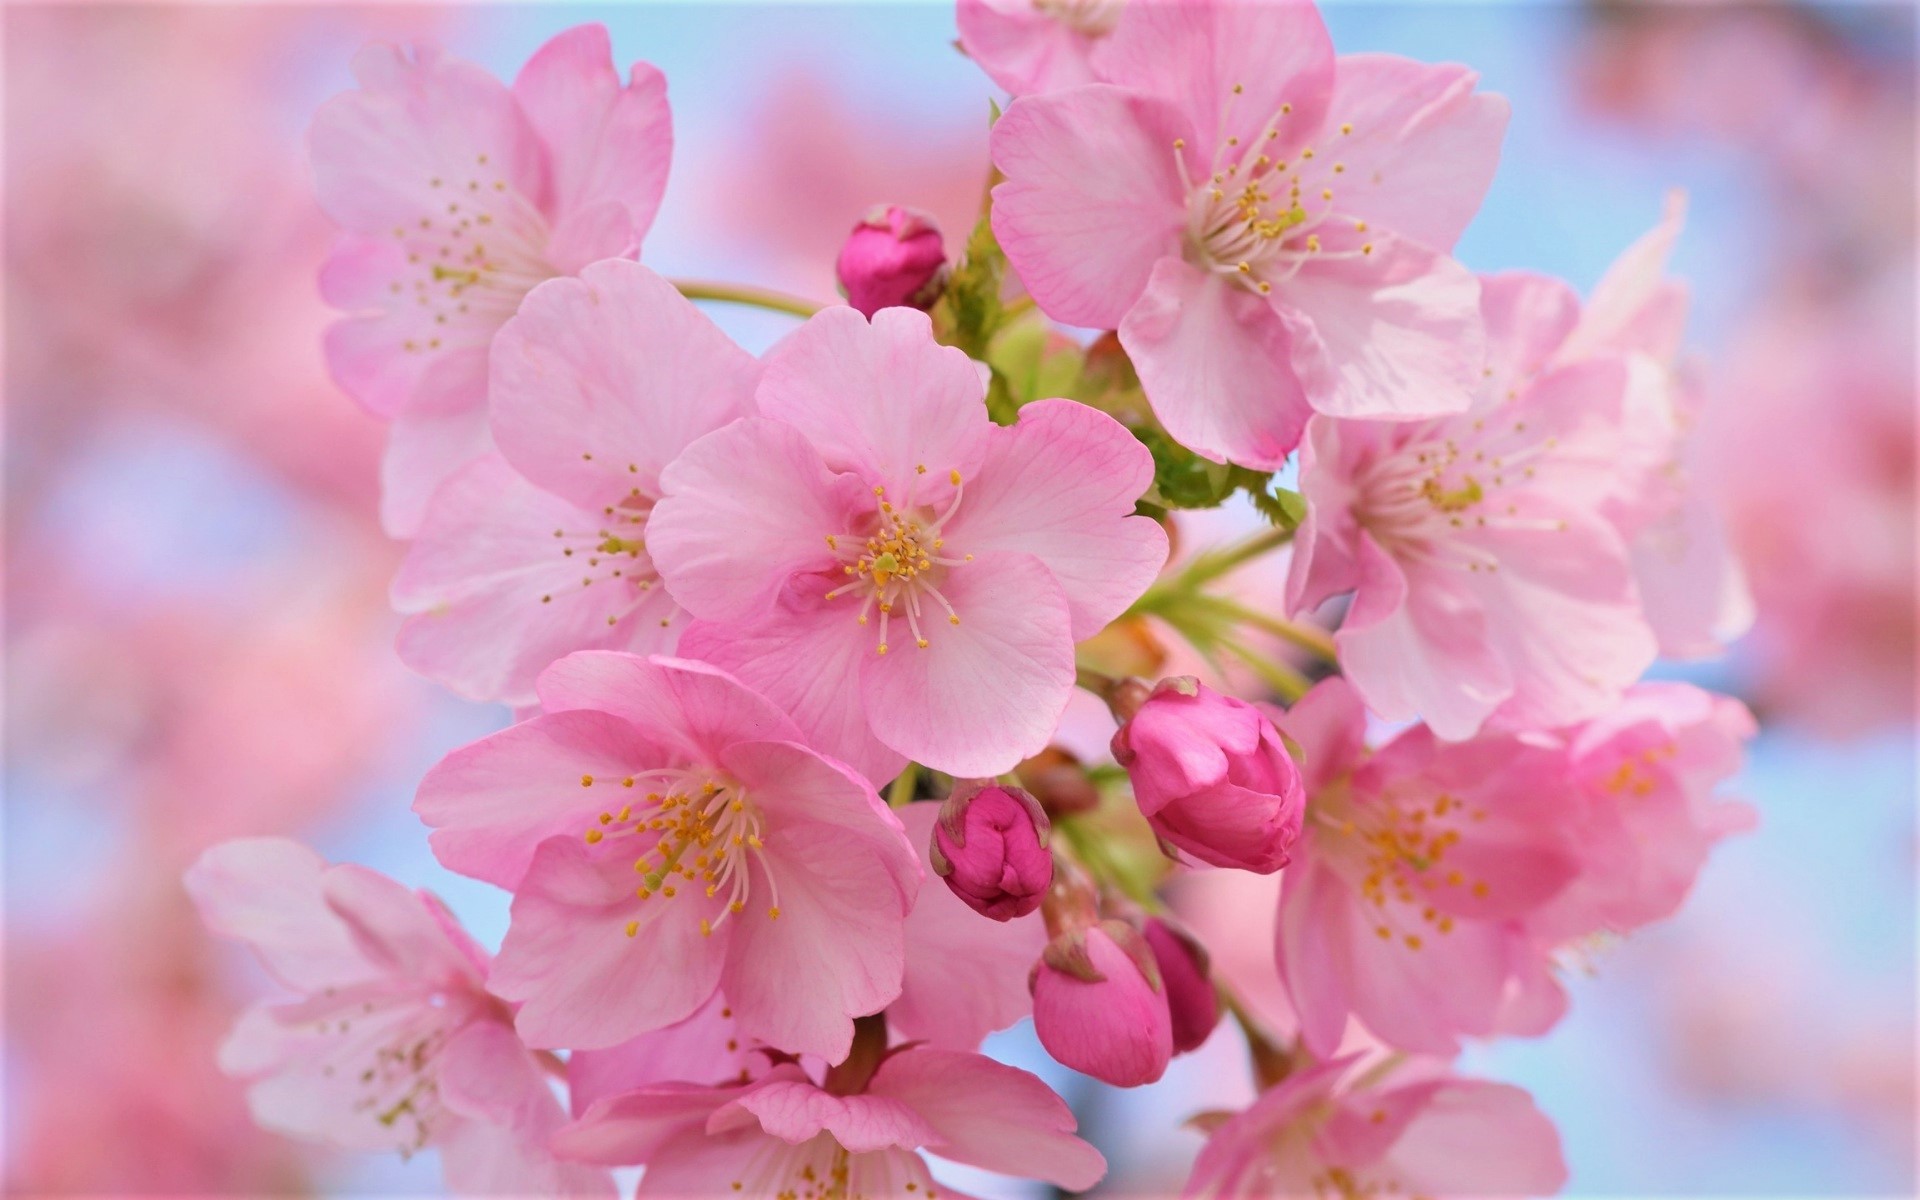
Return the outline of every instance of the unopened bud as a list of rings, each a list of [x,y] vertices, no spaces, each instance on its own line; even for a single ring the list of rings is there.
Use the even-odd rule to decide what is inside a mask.
[[[1051,824],[1038,802],[1024,790],[996,785],[956,791],[944,804],[934,826],[930,848],[931,864],[953,893],[975,911],[1003,922],[1032,912],[1040,906],[1053,876],[1052,856],[1047,846]]]
[[[1044,1048],[1061,1064],[1116,1086],[1133,1087],[1159,1080],[1173,1053],[1171,1015],[1153,952],[1140,932],[1120,920],[1106,920],[1084,928],[1065,932],[1051,940],[1030,977],[1036,1033]]]
[[[1299,772],[1273,722],[1252,704],[1215,692],[1187,676],[1162,681],[1114,736],[1111,746],[1116,759],[1128,772],[1139,808],[1162,841],[1204,863],[1266,874],[1286,866],[1304,819],[1306,798]]]
[[[928,309],[939,297],[945,285],[947,267],[941,233],[931,218],[921,212],[897,206],[876,207],[852,230],[837,259],[836,274],[850,305],[869,318],[881,308],[899,306]]]

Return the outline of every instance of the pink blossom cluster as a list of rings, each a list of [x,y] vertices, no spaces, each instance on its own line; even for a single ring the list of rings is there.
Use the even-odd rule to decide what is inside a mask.
[[[1545,1033],[1568,1007],[1560,973],[1591,944],[1671,915],[1746,808],[1716,798],[1754,728],[1740,704],[1684,684],[1641,682],[1655,656],[1711,656],[1749,619],[1742,577],[1684,468],[1698,385],[1680,355],[1686,291],[1664,268],[1682,220],[1678,202],[1587,298],[1543,275],[1477,276],[1450,255],[1494,174],[1507,110],[1466,68],[1336,53],[1310,3],[961,0],[961,47],[1014,96],[993,127],[988,208],[954,262],[929,218],[894,206],[857,217],[836,267],[849,304],[824,306],[757,287],[675,283],[638,261],[672,152],[665,80],[643,63],[622,79],[598,25],[556,36],[509,86],[436,51],[366,50],[357,88],[320,109],[310,141],[320,201],[346,233],[322,281],[344,316],[327,341],[335,379],[391,425],[384,513],[410,545],[393,587],[403,660],[464,697],[512,705],[515,723],[450,754],[422,780],[414,804],[442,866],[511,893],[510,927],[491,955],[433,897],[279,839],[224,843],[187,875],[210,925],[252,945],[289,996],[252,1010],[222,1051],[264,1126],[351,1149],[439,1150],[453,1191],[612,1192],[614,1167],[641,1166],[639,1196],[927,1196],[945,1193],[923,1155],[1084,1191],[1107,1166],[1046,1082],[980,1052],[985,1036],[1026,1018],[1057,1062],[1120,1088],[1149,1084],[1233,1017],[1259,1097],[1241,1112],[1203,1112],[1189,1195],[1540,1194],[1566,1180],[1557,1133],[1524,1091],[1453,1070],[1466,1040]],[[1284,1021],[1246,1002],[1165,898],[1178,878],[1203,871],[1280,877],[1275,939],[1260,950],[1288,1004]],[[801,318],[762,356],[737,346],[695,301],[760,304]],[[1171,551],[1239,491],[1262,521],[1243,541]],[[1104,751],[1067,748],[1087,701],[1105,704]],[[1285,587],[1246,586],[1240,567],[1282,553]]]

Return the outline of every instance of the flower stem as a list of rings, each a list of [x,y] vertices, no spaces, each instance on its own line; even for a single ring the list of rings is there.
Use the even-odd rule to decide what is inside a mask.
[[[893,808],[902,808],[914,799],[920,771],[919,763],[910,760],[892,782],[887,793],[887,804]]]
[[[674,286],[689,300],[709,300],[746,305],[806,318],[828,306],[804,298],[770,289],[747,285],[693,280],[672,280]]]
[[[1276,618],[1231,601],[1224,601],[1224,605],[1239,620],[1282,639],[1313,654],[1329,663],[1337,663],[1337,650],[1332,637],[1317,627]]]

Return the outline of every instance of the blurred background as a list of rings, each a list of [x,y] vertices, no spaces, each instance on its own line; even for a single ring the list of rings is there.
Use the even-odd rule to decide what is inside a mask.
[[[380,429],[327,381],[314,277],[331,232],[310,202],[301,136],[314,105],[350,84],[349,57],[367,39],[432,39],[508,78],[542,40],[581,19],[608,23],[621,64],[644,57],[668,72],[678,141],[668,199],[643,255],[661,272],[760,282],[830,299],[834,250],[868,205],[895,201],[932,211],[957,245],[979,204],[991,84],[955,51],[948,6],[361,7],[13,4],[4,9],[6,530],[4,1186],[13,1193],[433,1192],[437,1164],[325,1154],[257,1132],[212,1055],[232,1016],[265,985],[244,957],[204,938],[177,880],[209,842],[282,831],[442,893],[490,945],[504,928],[505,897],[439,870],[408,807],[416,779],[446,749],[505,723],[506,712],[465,704],[408,675],[393,656],[385,584],[399,556],[374,517]],[[1695,288],[1691,341],[1712,372],[1700,472],[1731,524],[1760,607],[1757,627],[1726,662],[1668,671],[1745,697],[1764,725],[1737,791],[1760,809],[1759,831],[1722,845],[1683,915],[1624,944],[1596,948],[1576,981],[1573,1016],[1548,1038],[1471,1049],[1467,1068],[1527,1085],[1563,1129],[1575,1194],[1911,1194],[1915,1188],[1915,11],[1907,5],[1334,5],[1326,10],[1337,46],[1467,62],[1515,105],[1501,175],[1458,253],[1471,268],[1552,271],[1585,291],[1681,185],[1693,204],[1676,265]],[[988,1049],[1048,1074],[1113,1161],[1111,1195],[1175,1190],[1200,1139],[1176,1126],[1190,1110],[1241,1104],[1250,1092],[1234,1033],[1224,1032],[1153,1088],[1120,1096],[1044,1063],[1027,1029],[1015,1028]],[[715,310],[755,350],[787,327],[784,318]],[[967,1176],[968,1191],[1015,1196],[1009,1185]]]

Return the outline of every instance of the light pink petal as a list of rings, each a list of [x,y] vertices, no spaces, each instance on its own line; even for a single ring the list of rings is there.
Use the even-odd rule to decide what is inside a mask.
[[[734,1126],[741,1116],[750,1115],[766,1133],[794,1145],[802,1144],[824,1131],[849,1152],[864,1153],[885,1149],[913,1150],[934,1136],[932,1129],[907,1104],[883,1095],[836,1096],[807,1081],[774,1080],[749,1091],[728,1108],[716,1113],[708,1132],[722,1132]]]
[[[1523,1090],[1504,1084],[1459,1080],[1435,1088],[1433,1095],[1390,1152],[1385,1166],[1399,1179],[1406,1194],[1541,1196],[1555,1194],[1565,1185],[1568,1174],[1556,1129]]]
[[[493,446],[485,406],[480,405],[452,413],[408,411],[395,418],[389,426],[387,445],[381,464],[381,518],[383,530],[395,538],[410,538],[420,530],[432,498],[443,482],[465,465],[492,452]]]
[[[1133,515],[1135,503],[1153,482],[1152,454],[1119,423],[1096,409],[1068,400],[1044,400],[1023,406],[1015,427],[994,429],[977,476],[966,481],[963,502],[953,521],[945,527],[945,541],[954,548],[974,555],[1000,551],[1031,555],[1045,564],[1066,593],[1075,641],[1092,637],[1136,600],[1163,567],[1168,552],[1165,533],[1154,520]]]
[[[519,883],[543,840],[560,834],[578,840],[609,803],[616,808],[623,778],[664,764],[666,751],[625,720],[602,712],[576,711],[534,717],[450,753],[425,776],[418,790],[413,809],[434,831],[430,839],[435,856],[449,869],[511,889]]]
[[[1177,104],[1197,133],[1190,156],[1196,178],[1203,178],[1238,154],[1224,140],[1237,139],[1238,146],[1252,146],[1274,128],[1282,134],[1274,143],[1285,155],[1314,135],[1326,118],[1335,83],[1335,62],[1331,41],[1315,6],[1305,0],[1247,3],[1236,0],[1186,0],[1180,3],[1128,4],[1115,31],[1095,52],[1095,72],[1104,80],[1157,95]]]
[[[484,964],[469,957],[466,946],[454,942],[439,916],[445,911],[438,900],[416,892],[394,880],[357,864],[339,864],[326,869],[321,878],[322,896],[329,910],[340,920],[368,960],[397,979],[410,979],[445,987],[469,985],[477,992],[483,980]]]
[[[1353,1006],[1350,927],[1355,919],[1353,896],[1330,867],[1309,859],[1312,843],[1283,874],[1279,914],[1275,929],[1276,964],[1298,1020],[1302,1039],[1319,1056],[1329,1056],[1340,1048]]]
[[[704,1138],[704,1128],[714,1111],[742,1095],[744,1088],[669,1082],[643,1087],[595,1101],[579,1119],[559,1130],[551,1141],[556,1152],[570,1159],[605,1165],[652,1163],[663,1148],[684,1134]],[[777,1067],[770,1077],[803,1077],[798,1066]]]
[[[1409,578],[1369,535],[1362,535],[1359,556],[1362,578],[1347,618],[1335,638],[1342,667],[1371,710],[1390,721],[1405,721],[1421,717],[1443,738],[1469,737],[1516,688],[1514,669],[1495,650],[1489,618],[1479,597],[1458,577],[1464,574],[1441,566],[1423,570],[1417,580]]]
[[[570,215],[599,202],[614,201],[625,211],[630,240],[635,249],[654,218],[665,188],[673,141],[664,75],[649,64],[636,63],[624,88],[614,67],[608,33],[602,24],[578,25],[550,39],[527,62],[513,84],[513,92],[534,132],[546,146],[551,170],[553,210],[564,227]]]
[[[570,212],[554,228],[545,254],[550,264],[558,272],[577,274],[590,264],[607,259],[626,259],[635,254],[638,246],[634,223],[627,206],[617,199],[602,199]]]
[[[895,777],[907,759],[886,745],[870,731],[860,693],[860,673],[865,662],[874,655],[875,631],[854,622],[853,609],[792,596],[761,620],[746,627],[697,621],[682,635],[680,652],[726,670],[788,713],[804,732],[806,743],[846,763],[876,785]]]
[[[1138,303],[1129,310],[1119,328],[1120,339],[1133,362],[1157,418],[1178,441],[1206,457],[1265,470],[1278,467],[1298,443],[1310,410],[1292,364],[1294,356],[1289,333],[1266,301],[1223,275],[1205,272],[1181,260],[1166,257],[1157,264]]]
[[[557,1160],[547,1146],[548,1139],[565,1123],[565,1116],[542,1069],[505,1024],[480,1020],[456,1035],[440,1053],[439,1097],[448,1109],[466,1118],[440,1144],[448,1190],[461,1195],[502,1194],[612,1197],[617,1193],[610,1175],[603,1170]]]
[[[1295,616],[1308,616],[1332,598],[1357,589],[1360,580],[1359,546],[1362,532],[1355,516],[1361,502],[1354,479],[1354,461],[1368,448],[1383,441],[1387,428],[1314,416],[1309,420],[1298,450],[1298,488],[1306,504],[1306,514],[1294,537],[1286,590],[1286,609]]]
[[[751,411],[751,397],[759,365],[662,277],[637,263],[616,260],[591,264],[575,279],[554,279],[535,289],[493,340],[490,399],[494,436],[503,454],[533,482],[592,510],[659,496],[661,470],[694,440]]]
[[[1089,59],[1096,38],[1043,10],[1031,0],[959,0],[955,12],[962,50],[1000,86],[1015,96],[1058,90],[1094,81]]]
[[[576,653],[556,662],[540,677],[539,694],[545,711],[597,710],[621,717],[652,741],[698,764],[719,764],[730,745],[744,741],[800,739],[800,731],[782,710],[720,669],[703,662],[600,651]]]
[[[1186,189],[1180,178],[1173,143],[1195,136],[1190,124],[1169,102],[1099,84],[1015,101],[994,125],[989,144],[993,160],[1006,179],[992,190],[992,229],[1021,281],[1048,316],[1067,324],[1095,328],[1116,328],[1146,286],[1157,260],[1179,255],[1186,221]]]
[[[896,1053],[883,1063],[868,1088],[872,1094],[898,1099],[916,1111],[936,1132],[925,1148],[938,1156],[999,1173],[1041,1179],[1075,1192],[1089,1189],[1105,1175],[1106,1162],[1097,1150],[1073,1134],[1077,1124],[1069,1107],[1036,1076],[973,1053],[917,1048]]]
[[[901,883],[918,869],[900,831],[875,824],[880,837],[857,838],[844,823],[808,819],[804,795],[768,797],[764,838],[767,846],[747,909],[731,918],[732,946],[720,984],[743,1031],[779,1048],[839,1061],[851,1045],[854,1017],[878,1011],[899,995],[903,968],[903,922],[912,902],[912,890]],[[799,748],[766,744],[739,748],[730,760],[742,773],[759,774],[782,761],[796,777],[796,787],[826,794],[829,786],[804,779],[826,765]],[[839,786],[848,789],[853,783],[842,775]]]
[[[648,549],[675,599],[705,620],[751,620],[768,615],[796,575],[839,576],[841,564],[826,538],[846,534],[856,504],[873,500],[857,477],[834,472],[797,428],[782,422],[758,417],[744,419],[694,442],[662,475],[664,497],[655,508],[647,530]]]
[[[985,918],[962,902],[932,871],[927,851],[940,804],[922,801],[898,810],[898,815],[926,873],[916,901],[905,925],[905,965],[901,996],[888,1009],[889,1028],[900,1037],[951,1050],[975,1050],[987,1034],[1012,1025],[1032,1011],[1026,976],[1047,942],[1043,921],[1036,912],[1004,923]]]
[[[601,647],[641,652],[670,651],[684,620],[638,544],[640,532],[535,488],[499,457],[490,455],[457,472],[439,491],[391,587],[393,606],[408,617],[399,636],[398,653],[409,666],[470,699],[525,705],[533,701],[535,679],[543,668],[571,651]],[[629,541],[613,551],[604,549],[609,533]]]
[[[1302,777],[1310,787],[1321,787],[1357,765],[1364,753],[1367,715],[1360,697],[1347,680],[1337,674],[1319,682],[1277,720],[1278,727],[1299,747]]]
[[[1477,278],[1453,259],[1404,239],[1388,235],[1329,232],[1322,240],[1329,254],[1348,253],[1370,243],[1372,252],[1351,258],[1314,260],[1274,291],[1273,299],[1291,334],[1292,364],[1314,410],[1338,417],[1403,420],[1462,412],[1470,405],[1482,380],[1487,353]]]
[[[489,980],[493,991],[504,999],[523,1002],[516,1015],[516,1027],[529,1046],[591,1049],[612,1046],[687,1018],[714,993],[733,930],[728,922],[703,935],[700,922],[717,919],[724,905],[690,885],[672,898],[662,892],[642,901],[637,896],[633,858],[607,847],[589,848],[578,836],[556,836],[542,842],[515,893],[509,927]]]
[[[1439,251],[1449,251],[1477,211],[1493,177],[1509,115],[1509,103],[1502,97],[1474,91],[1478,75],[1460,65],[1423,63],[1392,55],[1371,53],[1340,56],[1326,130],[1319,141],[1320,162],[1339,161],[1346,169],[1330,181],[1340,211]]]
[[[1661,653],[1671,658],[1699,658],[1715,656],[1753,624],[1756,609],[1741,566],[1728,543],[1711,503],[1698,487],[1691,487],[1673,514],[1639,532],[1630,546],[1633,569],[1644,612],[1658,639]]]
[[[848,306],[833,306],[820,311],[767,352],[763,382],[755,397],[761,414],[787,423],[808,439],[833,471],[855,471],[869,484],[893,487],[896,503],[923,466],[942,482],[953,469],[970,476],[981,457],[988,429],[982,372],[962,351],[936,343],[927,314],[904,306],[880,309],[870,320]],[[937,502],[940,496],[922,494],[921,502]]]
[[[568,1056],[566,1074],[569,1100],[575,1116],[583,1116],[595,1102],[639,1088],[677,1081],[707,1084],[732,1082],[764,1070],[768,1062],[753,1043],[742,1038],[723,995],[717,992],[688,1019],[607,1049],[575,1051]]]
[[[1552,277],[1525,272],[1507,272],[1482,277],[1481,307],[1486,327],[1488,347],[1488,395],[1497,401],[1511,397],[1526,383],[1549,368],[1580,317],[1580,300],[1569,285]]]
[[[382,969],[368,960],[343,922],[323,901],[322,880],[328,865],[316,852],[285,838],[249,838],[223,842],[206,850],[185,874],[185,886],[212,932],[250,944],[272,975],[288,987],[308,993],[379,979]]]
[[[1636,351],[1669,363],[1678,352],[1685,317],[1686,297],[1685,286],[1665,276],[1669,260],[1685,221],[1686,196],[1677,190],[1669,195],[1661,222],[1627,249],[1611,267],[1594,290],[1580,323],[1562,351],[1569,360],[1604,351]]]
[[[1037,559],[1022,554],[977,555],[974,562],[952,568],[938,586],[960,621],[951,625],[942,608],[922,602],[922,626],[928,646],[918,647],[900,614],[894,615],[887,654],[870,651],[861,673],[861,693],[872,730],[885,744],[930,768],[959,776],[986,777],[1004,772],[1047,745],[1072,692],[1075,674],[1069,609],[1058,582]]]
[[[891,883],[891,899],[904,915],[912,906],[923,872],[897,814],[876,793],[874,785],[843,764],[794,742],[740,742],[728,748],[719,763],[752,797],[772,829],[798,825],[834,830],[850,850],[858,845],[861,854],[883,869]],[[871,902],[886,908],[877,894]]]

